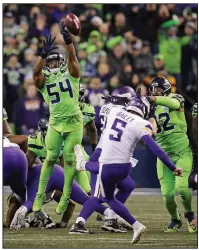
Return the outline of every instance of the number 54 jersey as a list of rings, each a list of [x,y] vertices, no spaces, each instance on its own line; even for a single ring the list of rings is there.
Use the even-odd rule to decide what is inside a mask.
[[[187,125],[184,112],[184,99],[182,96],[175,94],[171,94],[167,97],[169,98],[173,98],[177,99],[180,103],[180,108],[177,110],[172,110],[165,106],[157,105],[157,106],[155,110],[155,116],[158,127],[158,129],[156,137],[156,141],[160,146],[160,147],[164,150],[171,156],[176,154],[180,154],[189,149],[189,140],[187,134]]]
[[[101,145],[102,151],[99,160],[100,163],[129,163],[130,159],[138,141],[145,135],[152,135],[152,129],[151,124],[147,121],[136,115],[130,113],[123,109],[117,107],[113,107],[107,117],[106,126],[101,139]]]
[[[58,72],[54,73],[48,71],[47,69],[42,71],[46,80],[43,88],[39,90],[43,96],[44,100],[49,106],[50,115],[50,119],[49,123],[53,128],[59,132],[70,132],[75,130],[82,126],[83,122],[83,118],[82,113],[79,106],[79,80],[71,76],[67,70],[66,66],[61,66]]]

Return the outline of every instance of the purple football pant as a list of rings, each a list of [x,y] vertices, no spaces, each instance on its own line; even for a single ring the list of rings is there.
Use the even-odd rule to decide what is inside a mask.
[[[38,165],[34,167],[30,169],[29,169],[28,173],[27,186],[27,201],[23,204],[28,208],[28,212],[31,212],[32,210],[33,203],[37,192],[38,191],[39,179],[42,165]],[[63,191],[64,181],[64,169],[57,165],[55,165],[53,171],[51,175],[46,189],[46,193],[49,193],[55,191],[53,190]],[[72,186],[71,194],[70,198],[77,203],[83,205],[89,198],[89,197],[74,180]],[[101,205],[97,207],[97,212],[102,213],[102,215],[106,208],[106,207],[100,204]]]
[[[95,187],[94,196],[89,199],[84,205],[80,213],[79,217],[83,217],[86,221],[87,220],[89,216],[93,213],[97,205],[103,201],[99,199],[100,192],[101,192],[105,202],[111,207],[111,209],[125,220],[130,224],[132,224],[136,221],[134,217],[130,214],[129,210],[119,201],[115,198],[114,193],[118,183],[128,177],[131,170],[131,165],[130,163],[126,163],[124,164],[100,164],[99,171],[99,175],[98,173]]]
[[[7,186],[11,186],[10,187],[14,193],[15,193],[24,200],[26,200],[26,184],[27,180],[28,164],[27,159],[25,154],[20,148],[14,147],[6,147],[4,148],[3,149],[3,185]]]
[[[132,192],[135,188],[136,185],[133,179],[129,176],[117,183],[117,188],[120,190],[116,193],[115,198],[124,204]],[[97,174],[99,171],[99,165],[98,161],[102,150],[103,149],[97,148],[96,149],[91,156],[89,160],[90,161],[86,163],[86,169],[90,171],[91,173],[91,183],[92,195],[94,195],[94,192],[97,178]],[[101,195],[100,197],[103,201],[103,197]]]

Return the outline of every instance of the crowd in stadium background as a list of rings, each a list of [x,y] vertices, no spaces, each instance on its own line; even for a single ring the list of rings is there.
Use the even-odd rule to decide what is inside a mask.
[[[171,82],[173,92],[178,92],[183,95],[191,107],[197,100],[197,13],[197,4],[78,4],[4,4],[3,31],[3,61],[4,65],[3,74],[3,105],[8,114],[8,121],[14,124],[14,131],[18,134],[30,134],[37,129],[38,121],[48,109],[39,93],[35,88],[32,77],[33,65],[42,45],[42,40],[51,32],[56,38],[56,42],[60,53],[66,56],[61,34],[60,35],[58,24],[66,14],[72,12],[79,17],[82,27],[81,36],[74,39],[82,74],[81,82],[86,88],[86,100],[94,106],[96,111],[96,127],[99,123],[98,111],[104,103],[100,96],[106,95],[119,86],[123,85],[132,86],[135,90],[139,84],[142,89],[142,94],[146,96],[151,80],[156,76],[164,76]]]

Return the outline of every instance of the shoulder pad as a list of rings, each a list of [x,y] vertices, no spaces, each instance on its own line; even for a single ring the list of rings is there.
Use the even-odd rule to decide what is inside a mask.
[[[37,137],[37,133],[33,133],[35,134],[31,134],[29,137],[33,139],[36,139]]]

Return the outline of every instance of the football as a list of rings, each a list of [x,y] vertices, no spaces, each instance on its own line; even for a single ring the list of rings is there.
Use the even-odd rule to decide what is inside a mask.
[[[79,18],[72,13],[70,13],[66,15],[65,19],[65,23],[70,33],[76,36],[80,35],[81,29],[81,24]]]

